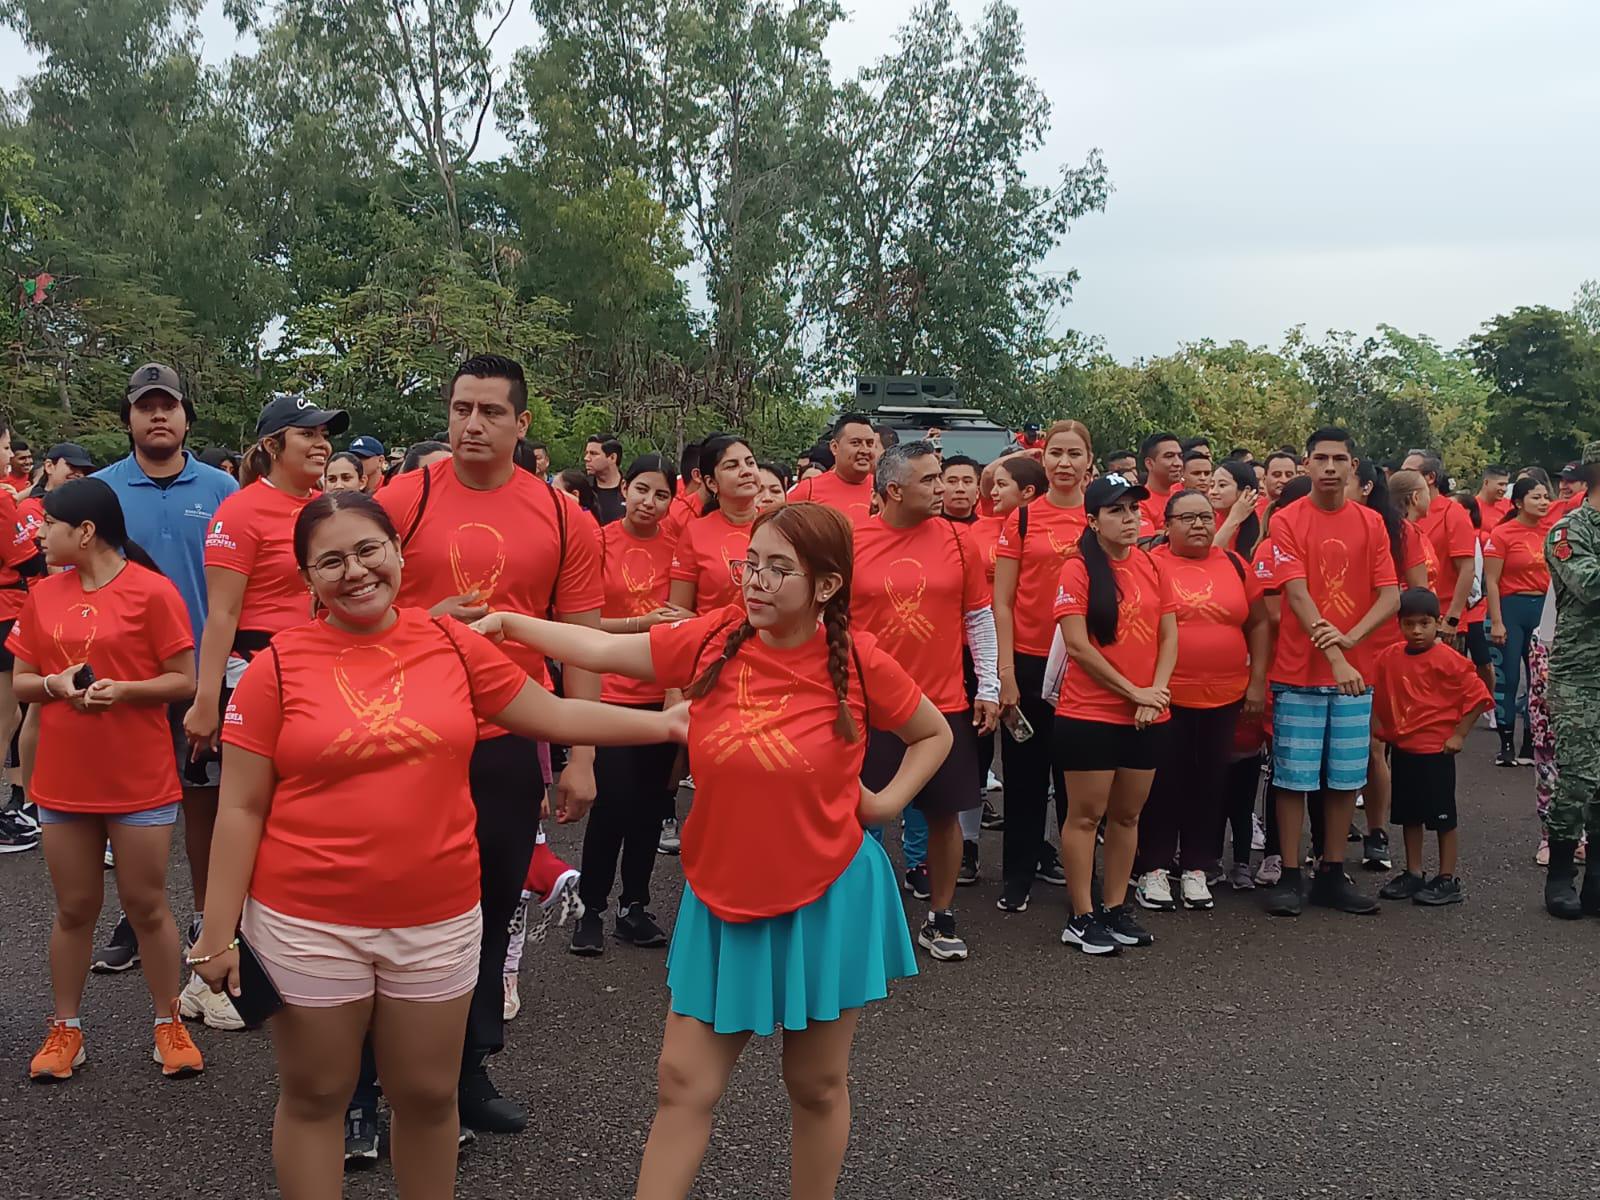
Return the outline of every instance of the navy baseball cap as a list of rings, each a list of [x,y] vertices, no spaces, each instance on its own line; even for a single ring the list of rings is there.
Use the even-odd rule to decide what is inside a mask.
[[[1087,486],[1084,493],[1084,505],[1086,513],[1093,514],[1126,498],[1142,501],[1149,498],[1150,492],[1143,486],[1119,473],[1109,473],[1096,479]]]
[[[65,461],[72,467],[85,470],[93,470],[95,464],[86,450],[76,443],[65,442],[52,445],[45,455],[46,461]]]
[[[361,435],[352,440],[348,448],[349,452],[362,459],[378,457],[383,458],[386,454],[386,450],[383,444],[377,439],[369,435]]]
[[[304,394],[290,393],[276,396],[262,410],[257,422],[256,433],[257,438],[269,436],[291,427],[306,428],[326,427],[331,435],[338,436],[346,432],[351,421],[345,410],[323,410]]]

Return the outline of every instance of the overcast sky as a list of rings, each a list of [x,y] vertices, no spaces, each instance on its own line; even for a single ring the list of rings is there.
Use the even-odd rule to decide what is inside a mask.
[[[1036,164],[1041,180],[1094,145],[1103,150],[1115,190],[1105,213],[1084,219],[1050,258],[1049,269],[1078,268],[1083,277],[1060,325],[1102,335],[1118,357],[1166,353],[1180,342],[1208,337],[1275,344],[1289,325],[1369,331],[1381,322],[1457,344],[1488,317],[1522,303],[1567,306],[1581,279],[1600,276],[1600,69],[1600,4],[1585,0],[1350,0],[1320,4],[1248,0],[1019,0],[1032,72],[1053,102],[1052,133]],[[837,74],[850,74],[887,46],[913,0],[858,0],[827,46]],[[217,0],[211,0],[203,24],[208,59],[222,59],[236,47]],[[30,67],[13,35],[0,31],[0,84],[9,87]],[[521,4],[502,35],[504,51],[536,40],[537,28]],[[975,19],[983,0],[956,0],[962,14]]]

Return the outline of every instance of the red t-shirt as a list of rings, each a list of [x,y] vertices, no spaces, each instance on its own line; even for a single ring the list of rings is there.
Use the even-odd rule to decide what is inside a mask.
[[[1212,547],[1205,559],[1189,559],[1173,553],[1169,546],[1160,546],[1151,552],[1170,587],[1177,608],[1179,658],[1170,682],[1173,704],[1184,708],[1216,708],[1241,700],[1248,685],[1250,664],[1244,629],[1252,603],[1264,594],[1264,587],[1252,570],[1219,547]]]
[[[1013,652],[1045,657],[1049,654],[1056,625],[1051,613],[1064,562],[1079,555],[1078,542],[1088,523],[1083,507],[1059,508],[1045,495],[1007,515],[996,543],[996,555],[1018,562],[1018,575],[1013,606]],[[1028,513],[1026,533],[1021,530],[1022,513]]]
[[[1251,565],[1251,572],[1263,595],[1276,594],[1280,591],[1276,578],[1276,557],[1274,540],[1269,536],[1262,539],[1258,544]]]
[[[1545,534],[1536,526],[1529,526],[1515,519],[1493,529],[1483,543],[1483,557],[1501,559],[1504,564],[1500,580],[1500,595],[1534,594],[1544,596],[1550,585],[1550,575],[1544,551]]]
[[[1417,524],[1433,545],[1438,561],[1439,585],[1437,592],[1441,607],[1441,615],[1447,615],[1458,579],[1457,559],[1476,560],[1477,535],[1466,509],[1448,497],[1440,496],[1434,499],[1428,511]]]
[[[1485,528],[1492,528],[1499,525],[1512,510],[1512,500],[1507,496],[1494,503],[1479,502],[1480,518]]]
[[[714,689],[691,705],[687,757],[696,782],[695,802],[682,832],[682,869],[696,896],[720,919],[743,922],[794,911],[817,899],[842,873],[860,849],[863,831],[857,814],[867,726],[887,730],[899,729],[914,714],[922,695],[905,671],[865,631],[853,633],[848,704],[860,735],[855,742],[843,741],[833,728],[839,701],[829,674],[826,638],[821,629],[802,646],[779,650],[752,635],[724,667]],[[665,687],[687,687],[723,649],[728,636],[744,620],[742,607],[731,606],[693,619],[652,628],[649,634],[657,681]]]
[[[624,618],[648,615],[668,602],[670,588],[670,572],[675,550],[674,539],[659,528],[653,538],[641,539],[630,533],[624,519],[602,527],[600,533],[601,564],[605,596],[602,617]],[[625,676],[606,674],[602,676],[601,699],[607,702],[636,705],[661,703],[665,690],[657,684],[647,684]]]
[[[424,610],[402,607],[390,628],[368,636],[345,632],[320,619],[274,638],[273,649],[252,659],[232,697],[222,725],[223,742],[271,759],[276,778],[250,884],[250,895],[273,910],[302,919],[373,928],[406,928],[456,918],[479,904],[481,888],[469,767],[479,724],[503,710],[528,682],[525,670],[472,630],[430,619]],[[171,761],[170,733],[161,744]]]
[[[26,528],[28,536],[37,540],[44,522],[44,505],[42,496],[30,495],[17,502],[18,518]]]
[[[1176,612],[1178,607],[1166,570],[1148,552],[1135,548],[1123,561],[1110,560],[1119,595],[1117,639],[1110,646],[1095,642],[1108,662],[1134,686],[1147,687],[1153,683],[1157,658],[1159,625],[1163,614]],[[1135,706],[1098,682],[1080,665],[1074,664],[1066,671],[1056,709],[1058,715],[1118,725],[1133,725]],[[1081,555],[1070,559],[1062,566],[1053,611],[1056,618],[1087,613],[1089,576]],[[1170,713],[1163,713],[1159,721],[1169,720]]]
[[[876,517],[855,526],[851,606],[853,628],[874,634],[880,648],[896,660],[941,713],[960,713],[970,708],[963,677],[964,613],[990,606],[992,598],[982,559],[966,541],[966,531],[935,517],[909,529],[895,529]]]
[[[1430,584],[1437,576],[1437,560],[1430,543],[1413,522],[1402,522],[1402,540],[1403,560],[1397,573],[1398,584],[1403,591],[1407,586],[1406,574],[1419,566],[1425,568]],[[1369,636],[1367,644],[1374,656],[1390,646],[1402,642],[1403,638],[1397,617],[1383,623]]]
[[[983,565],[986,579],[992,590],[994,580],[998,541],[1004,522],[1001,518],[991,516],[981,517],[966,527],[967,545]]]
[[[1331,513],[1308,501],[1281,510],[1272,520],[1274,581],[1280,589],[1294,579],[1304,579],[1319,613],[1341,631],[1347,631],[1362,619],[1376,601],[1380,588],[1399,586],[1387,532],[1380,515],[1364,505],[1348,501]],[[1324,654],[1313,647],[1309,635],[1285,599],[1274,661],[1269,673],[1271,681],[1295,687],[1334,687],[1331,665]],[[1349,662],[1367,676],[1372,666],[1373,654],[1370,639],[1345,654]]]
[[[289,495],[261,478],[224,499],[217,508],[204,545],[204,567],[226,569],[247,577],[237,629],[272,634],[310,621],[311,601],[293,551],[293,531],[298,515],[317,493],[299,497]]]
[[[48,676],[87,661],[99,679],[132,682],[152,680],[163,673],[162,663],[195,646],[187,610],[175,586],[162,575],[130,562],[107,584],[86,594],[78,571],[66,571],[42,578],[30,592],[6,646],[15,656]],[[46,807],[72,812],[115,813],[143,811],[170,803],[182,797],[166,704],[120,703],[97,713],[80,712],[62,701],[40,704],[39,744],[29,796]]]
[[[680,480],[680,491],[671,502],[667,513],[660,521],[659,528],[674,540],[679,537],[688,523],[703,514],[704,499],[698,490],[692,492],[684,491]]]
[[[736,524],[719,508],[688,523],[676,543],[676,551],[670,570],[671,580],[695,583],[695,610],[703,613],[732,604],[743,608],[742,591],[733,578],[731,563],[746,560],[753,523]]]
[[[1150,494],[1148,498],[1138,503],[1142,521],[1141,536],[1145,536],[1145,526],[1152,534],[1162,531],[1166,525],[1165,511],[1171,495],[1184,490],[1182,483],[1177,483],[1168,492],[1159,492],[1153,487],[1149,487]]]
[[[832,507],[842,512],[855,525],[869,518],[873,493],[873,483],[870,474],[857,484],[847,483],[835,469],[799,482],[788,494],[788,502],[812,501]]]
[[[1421,654],[1409,654],[1404,644],[1387,648],[1377,659],[1374,683],[1374,727],[1378,738],[1414,755],[1442,753],[1446,741],[1465,715],[1478,705],[1490,703],[1490,695],[1469,658],[1437,642]]]
[[[468,488],[457,477],[451,460],[445,459],[425,469],[431,477],[425,508],[421,506],[423,471],[399,475],[375,497],[390,515],[403,539],[405,560],[399,604],[426,609],[451,596],[473,595],[490,608],[543,618],[599,611],[605,599],[599,571],[599,529],[574,502],[528,472],[515,469],[506,483],[485,492]],[[550,681],[543,656],[529,647],[507,644],[504,651],[532,678],[548,688]],[[483,735],[490,738],[504,731],[485,725]]]
[[[16,503],[11,494],[0,488],[0,621],[14,620],[22,610],[26,596],[25,584],[17,568],[33,559],[40,551],[33,535],[18,514]]]

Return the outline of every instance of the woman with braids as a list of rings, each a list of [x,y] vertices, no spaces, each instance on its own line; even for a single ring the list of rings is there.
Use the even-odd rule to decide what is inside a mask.
[[[681,1200],[689,1194],[707,1145],[714,1109],[750,1036],[783,1030],[783,1074],[792,1109],[792,1196],[799,1200],[833,1198],[850,1130],[848,1059],[861,1007],[886,995],[888,981],[917,971],[892,865],[864,827],[892,822],[937,770],[952,742],[946,720],[870,635],[849,628],[852,528],[841,512],[800,501],[757,518],[746,555],[734,566],[744,602],[644,633],[614,634],[495,612],[478,624],[490,636],[514,639],[568,663],[684,690],[691,701],[688,753],[698,792],[681,841],[686,885],[667,966],[670,1002],[659,1067],[658,1109],[644,1154],[636,1196],[641,1200]],[[900,767],[886,787],[874,794],[859,783],[868,726],[892,732],[908,745]]]

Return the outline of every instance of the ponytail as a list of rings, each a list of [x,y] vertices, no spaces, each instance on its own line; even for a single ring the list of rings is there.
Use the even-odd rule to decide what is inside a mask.
[[[1090,633],[1101,646],[1111,645],[1117,640],[1120,596],[1114,573],[1095,530],[1091,527],[1086,529],[1079,540],[1079,547],[1088,575],[1088,593],[1086,601],[1086,624]]]
[[[268,445],[277,439],[277,448],[281,451],[283,443],[281,435],[270,435],[259,440],[245,452],[240,469],[240,487],[246,486],[260,479],[264,479],[270,474],[274,459]]]
[[[158,574],[163,573],[151,556],[137,542],[130,538],[125,538],[119,548],[127,560]]]

